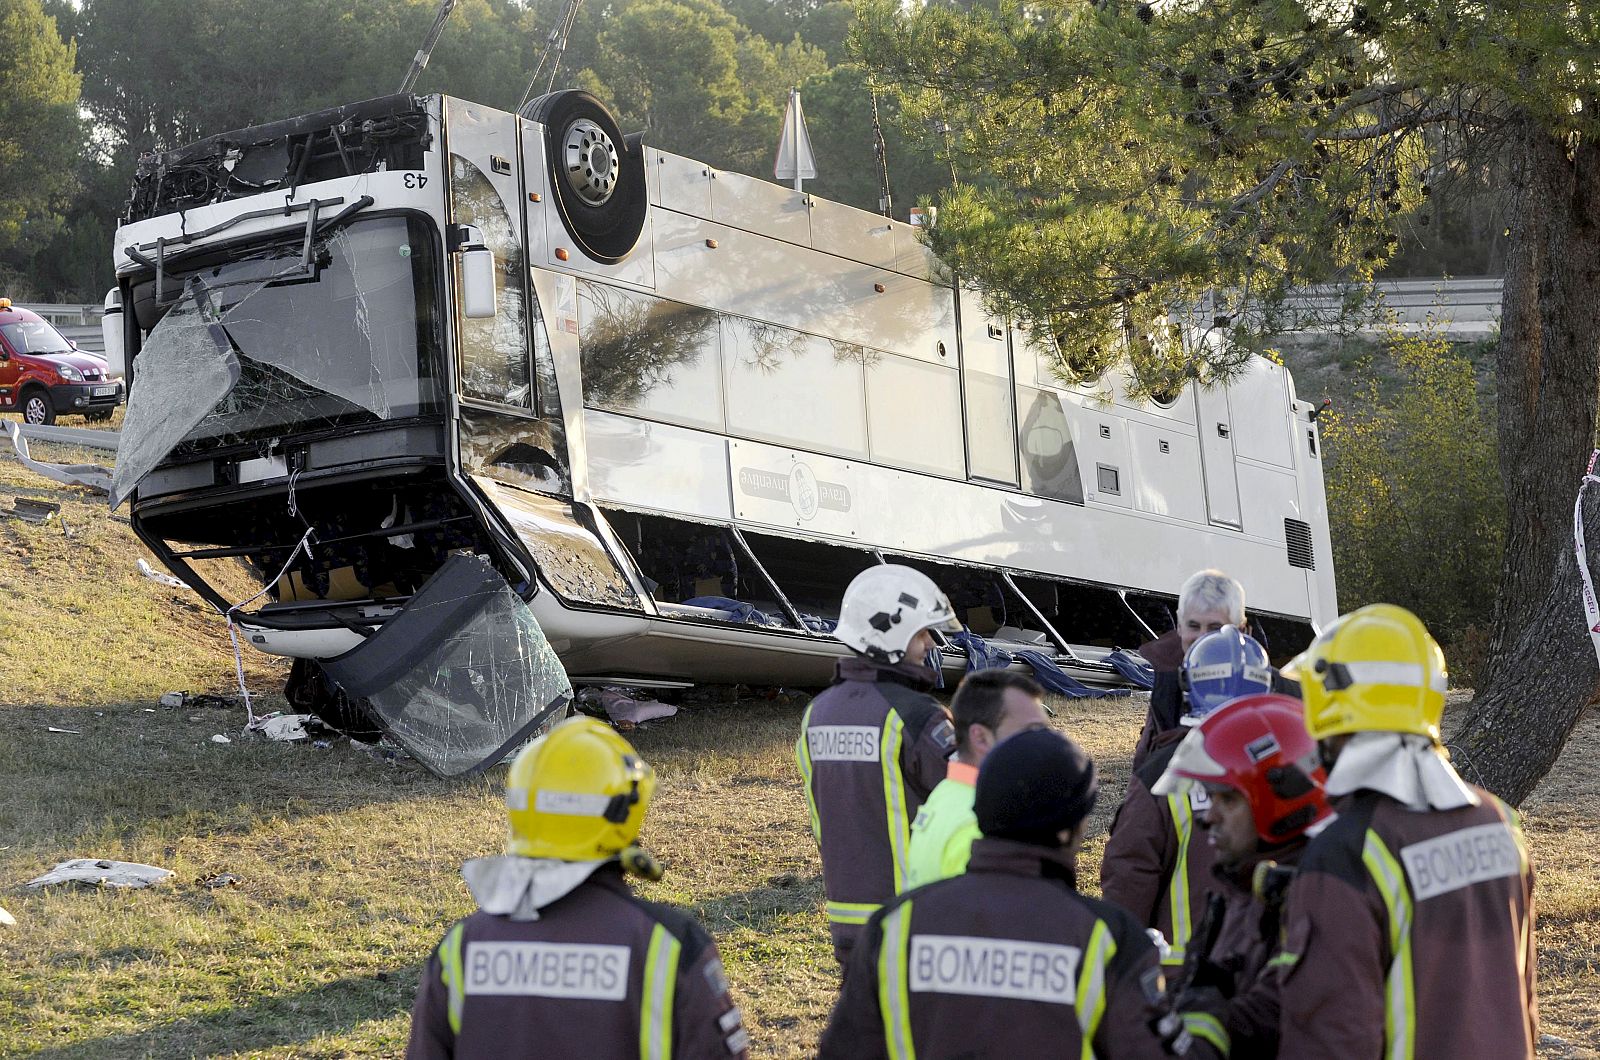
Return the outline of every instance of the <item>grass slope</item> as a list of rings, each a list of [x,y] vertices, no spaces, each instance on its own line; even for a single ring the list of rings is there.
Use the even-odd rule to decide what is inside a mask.
[[[0,509],[17,493],[61,499],[71,539],[59,527],[0,522],[0,632],[8,654],[0,708],[0,901],[20,923],[0,930],[0,1057],[327,1057],[400,1055],[420,964],[448,921],[471,908],[457,869],[462,859],[498,850],[503,829],[497,771],[485,780],[453,785],[341,744],[327,749],[260,742],[211,743],[211,734],[239,729],[240,711],[158,708],[155,699],[166,689],[229,691],[233,664],[223,624],[191,599],[143,579],[133,567],[140,552],[124,524],[95,499],[52,489],[0,458]],[[691,907],[716,936],[761,1057],[800,1057],[812,1053],[837,985],[821,904],[819,866],[790,752],[801,709],[796,702],[743,701],[697,708],[633,735],[662,780],[644,838],[668,866],[668,876],[645,893]],[[1600,773],[1600,719],[1591,713],[1527,811],[1540,883],[1540,996],[1546,1031],[1567,1041],[1546,1054],[1585,1057],[1600,1038]],[[1143,709],[1140,697],[1111,704],[1060,704],[1060,725],[1098,756],[1106,782],[1082,873],[1089,890]],[[62,859],[78,855],[144,861],[173,869],[175,880],[143,892],[21,891],[16,886]],[[255,653],[246,654],[252,687],[275,688],[283,669]],[[202,882],[220,871],[237,875],[238,885],[213,889]]]

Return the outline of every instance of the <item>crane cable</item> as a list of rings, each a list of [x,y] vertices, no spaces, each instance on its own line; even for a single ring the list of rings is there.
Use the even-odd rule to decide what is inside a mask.
[[[873,143],[879,186],[879,212],[885,216],[892,216],[892,199],[889,178],[886,143],[880,120],[878,94],[875,87],[869,87],[871,98],[871,108]]]
[[[441,0],[433,22],[421,46],[415,55],[398,91],[400,93],[408,93],[412,91],[421,73],[425,68],[442,33],[444,26],[457,4],[459,0]]]
[[[550,32],[527,87],[517,107],[518,112],[529,101],[547,63],[551,63],[545,93],[552,91],[559,69],[576,17],[581,0],[567,0],[554,28]]]

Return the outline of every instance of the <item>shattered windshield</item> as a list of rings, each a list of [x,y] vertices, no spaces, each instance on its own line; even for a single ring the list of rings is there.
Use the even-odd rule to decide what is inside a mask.
[[[313,244],[309,269],[298,238],[188,272],[168,269],[166,288],[204,289],[214,318],[225,320],[226,342],[239,361],[238,380],[218,401],[209,389],[188,386],[182,373],[162,372],[151,354],[171,346],[163,332],[185,323],[168,311],[135,359],[130,404],[149,399],[175,409],[205,404],[198,420],[171,452],[176,456],[288,434],[409,417],[437,410],[440,398],[437,372],[442,326],[436,294],[437,268],[433,234],[420,218],[382,217],[358,220]],[[191,329],[193,341],[177,347],[193,355],[216,347]],[[149,299],[154,279],[135,287],[135,299]]]
[[[573,695],[568,677],[531,611],[493,568],[478,556],[454,554],[397,615],[355,649],[322,663],[326,672],[351,697],[368,700],[387,733],[436,775],[465,776],[498,762],[520,743],[557,720]]]
[[[41,321],[21,321],[0,325],[0,329],[11,348],[19,354],[56,354],[72,352],[70,345],[49,323]]]

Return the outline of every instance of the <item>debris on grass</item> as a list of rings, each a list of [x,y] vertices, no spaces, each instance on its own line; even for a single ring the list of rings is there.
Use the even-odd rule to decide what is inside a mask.
[[[240,877],[230,872],[218,872],[203,877],[198,880],[200,885],[210,889],[218,889],[238,886],[242,882]]]
[[[314,740],[323,746],[328,746],[327,740],[339,735],[313,714],[284,714],[275,712],[258,718],[246,731],[259,733],[274,741],[281,742],[294,742]]]
[[[0,926],[9,927],[17,927],[17,920],[4,908],[0,906]]]
[[[138,570],[148,579],[172,588],[183,589],[189,589],[188,585],[177,578],[163,572],[156,570],[142,557],[137,560]]]
[[[633,690],[615,686],[592,686],[583,689],[578,696],[579,706],[588,713],[601,713],[614,724],[635,726],[644,722],[675,716],[678,712],[678,708],[653,699],[637,698]]]
[[[87,858],[80,858],[59,863],[48,872],[28,882],[25,887],[36,890],[48,886],[65,883],[99,887],[136,888],[146,887],[172,877],[174,873],[169,870],[145,864]]]
[[[207,693],[193,694],[186,691],[172,691],[161,694],[159,704],[164,707],[218,708],[231,709],[238,707],[241,703],[236,696]]]
[[[59,515],[61,508],[59,503],[17,496],[13,501],[13,508],[6,510],[0,510],[0,517],[12,518],[36,525],[43,524]]]
[[[210,738],[211,742],[219,744],[229,744],[233,741],[229,737],[223,734],[215,734]]]
[[[81,730],[75,730],[53,726],[47,726],[47,731],[52,733],[78,735],[82,735]]]

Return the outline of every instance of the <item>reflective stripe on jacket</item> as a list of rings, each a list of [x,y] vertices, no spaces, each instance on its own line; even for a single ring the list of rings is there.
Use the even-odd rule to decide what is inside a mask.
[[[1445,811],[1414,812],[1386,796],[1366,791],[1339,801],[1339,818],[1309,845],[1287,898],[1281,971],[1282,1055],[1302,1058],[1365,1057],[1408,1060],[1453,1056],[1533,1057],[1537,1033],[1532,875],[1517,814],[1484,790],[1476,789],[1481,805]]]
[[[1150,1028],[1149,993],[1162,987],[1156,952],[1140,926],[1118,907],[1076,894],[1062,852],[1008,841],[981,838],[974,844],[967,872],[911,891],[890,902],[872,918],[850,962],[842,993],[819,1047],[822,1060],[863,1060],[966,1056],[1033,1057],[1049,1042],[1049,1056],[1113,1059],[1165,1057],[1161,1042]]]
[[[615,867],[602,869],[567,895],[541,910],[538,921],[517,921],[479,911],[451,926],[425,966],[413,1011],[407,1060],[518,1060],[608,1057],[660,1060],[747,1056],[748,1039],[738,1008],[733,1004],[714,942],[689,914],[635,898]]]
[[[1215,853],[1206,836],[1202,820],[1207,801],[1203,788],[1193,784],[1190,793],[1156,797],[1150,790],[1165,769],[1187,729],[1178,728],[1162,734],[1152,755],[1130,780],[1128,792],[1115,814],[1101,864],[1102,895],[1132,913],[1145,927],[1159,929],[1170,943],[1169,966],[1180,965],[1196,922],[1202,914]]]
[[[927,694],[933,674],[920,666],[882,666],[858,657],[840,662],[837,682],[815,698],[806,710],[795,752],[807,796],[812,826],[820,847],[829,918],[837,958],[843,960],[868,917],[903,886],[909,857],[910,823],[934,787],[945,778],[947,759],[954,749],[954,734],[944,707]]]

